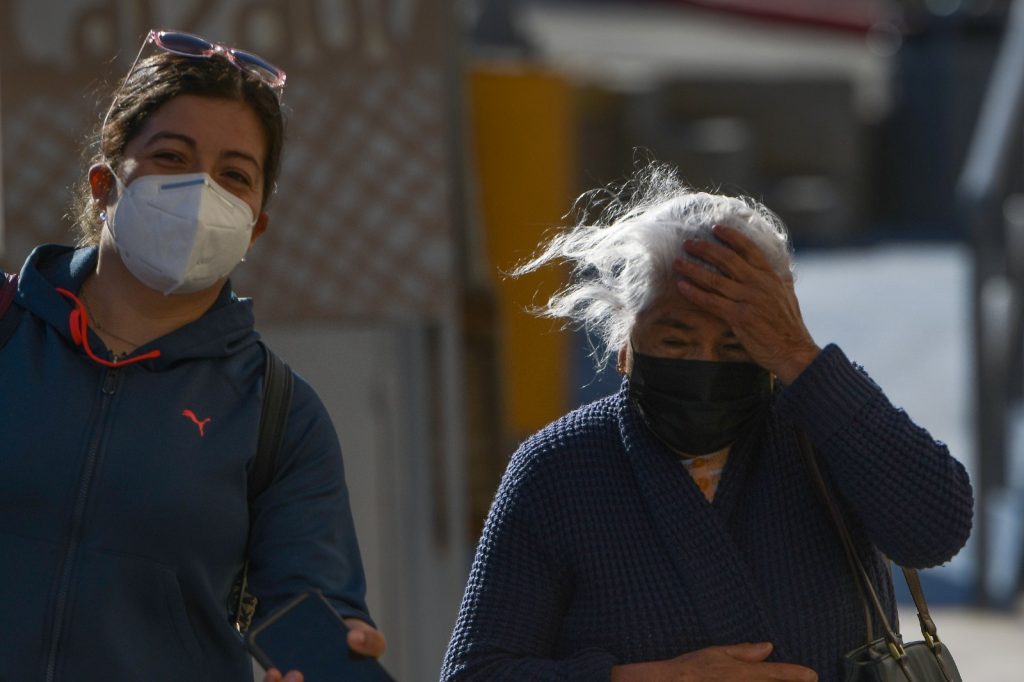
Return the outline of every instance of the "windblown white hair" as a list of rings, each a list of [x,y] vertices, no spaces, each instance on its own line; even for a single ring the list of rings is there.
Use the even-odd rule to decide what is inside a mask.
[[[722,224],[739,230],[757,244],[777,273],[783,277],[791,275],[791,248],[786,227],[778,216],[755,199],[695,191],[682,183],[674,167],[661,163],[651,163],[622,185],[591,190],[576,201],[574,213],[580,216],[579,222],[542,243],[538,254],[509,273],[516,277],[557,261],[572,267],[572,282],[550,297],[547,303],[533,310],[541,316],[565,319],[567,326],[583,329],[601,345],[593,350],[599,368],[627,342],[638,315],[648,307],[676,279],[671,265],[677,257],[691,258],[681,248],[687,239],[713,239],[712,226]],[[595,221],[588,218],[596,210],[599,214]]]

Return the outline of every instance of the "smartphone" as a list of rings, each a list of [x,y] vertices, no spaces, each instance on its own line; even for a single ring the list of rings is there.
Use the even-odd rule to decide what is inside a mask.
[[[376,659],[352,652],[347,645],[348,628],[325,597],[319,591],[311,591],[300,595],[275,611],[248,633],[246,641],[249,651],[265,669],[276,668],[283,673],[297,669],[303,674],[305,682],[395,682]]]

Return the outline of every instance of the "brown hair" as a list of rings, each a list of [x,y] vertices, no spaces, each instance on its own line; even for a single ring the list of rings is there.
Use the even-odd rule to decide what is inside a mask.
[[[227,99],[243,102],[250,106],[260,122],[266,138],[266,157],[263,164],[263,192],[261,208],[265,208],[274,189],[280,170],[284,133],[284,118],[277,94],[265,84],[237,68],[224,57],[194,58],[167,52],[162,52],[140,61],[124,83],[114,91],[110,109],[106,119],[91,136],[86,148],[87,167],[99,163],[108,163],[116,173],[123,160],[125,147],[145,125],[151,115],[172,98],[181,95],[194,95]],[[79,245],[93,245],[99,242],[102,226],[98,207],[93,200],[89,183],[86,177],[76,188],[72,209]]]

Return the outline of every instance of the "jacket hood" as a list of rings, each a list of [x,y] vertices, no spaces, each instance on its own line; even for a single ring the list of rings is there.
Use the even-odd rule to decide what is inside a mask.
[[[236,297],[228,280],[223,287],[214,303],[200,318],[172,332],[139,347],[131,356],[136,356],[155,350],[161,351],[159,357],[140,361],[140,365],[155,370],[163,369],[183,360],[230,356],[258,342],[260,336],[255,332],[251,298]],[[59,287],[77,295],[84,282],[95,269],[98,258],[98,247],[78,248],[49,244],[36,247],[29,256],[20,273],[16,301],[27,310],[50,325],[73,345],[77,345],[71,333],[70,315],[75,309],[74,303],[58,292]],[[103,346],[100,339],[90,331],[90,344],[95,349]]]

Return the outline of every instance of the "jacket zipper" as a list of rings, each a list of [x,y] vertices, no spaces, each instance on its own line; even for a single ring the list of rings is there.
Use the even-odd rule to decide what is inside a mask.
[[[100,444],[106,429],[107,414],[118,384],[119,369],[108,369],[103,379],[101,404],[97,421],[98,426],[90,444],[78,494],[73,512],[69,543],[61,566],[58,592],[54,608],[54,616],[45,678],[46,682],[53,682],[56,674],[57,662],[73,566],[80,542],[86,504],[99,455]]]

